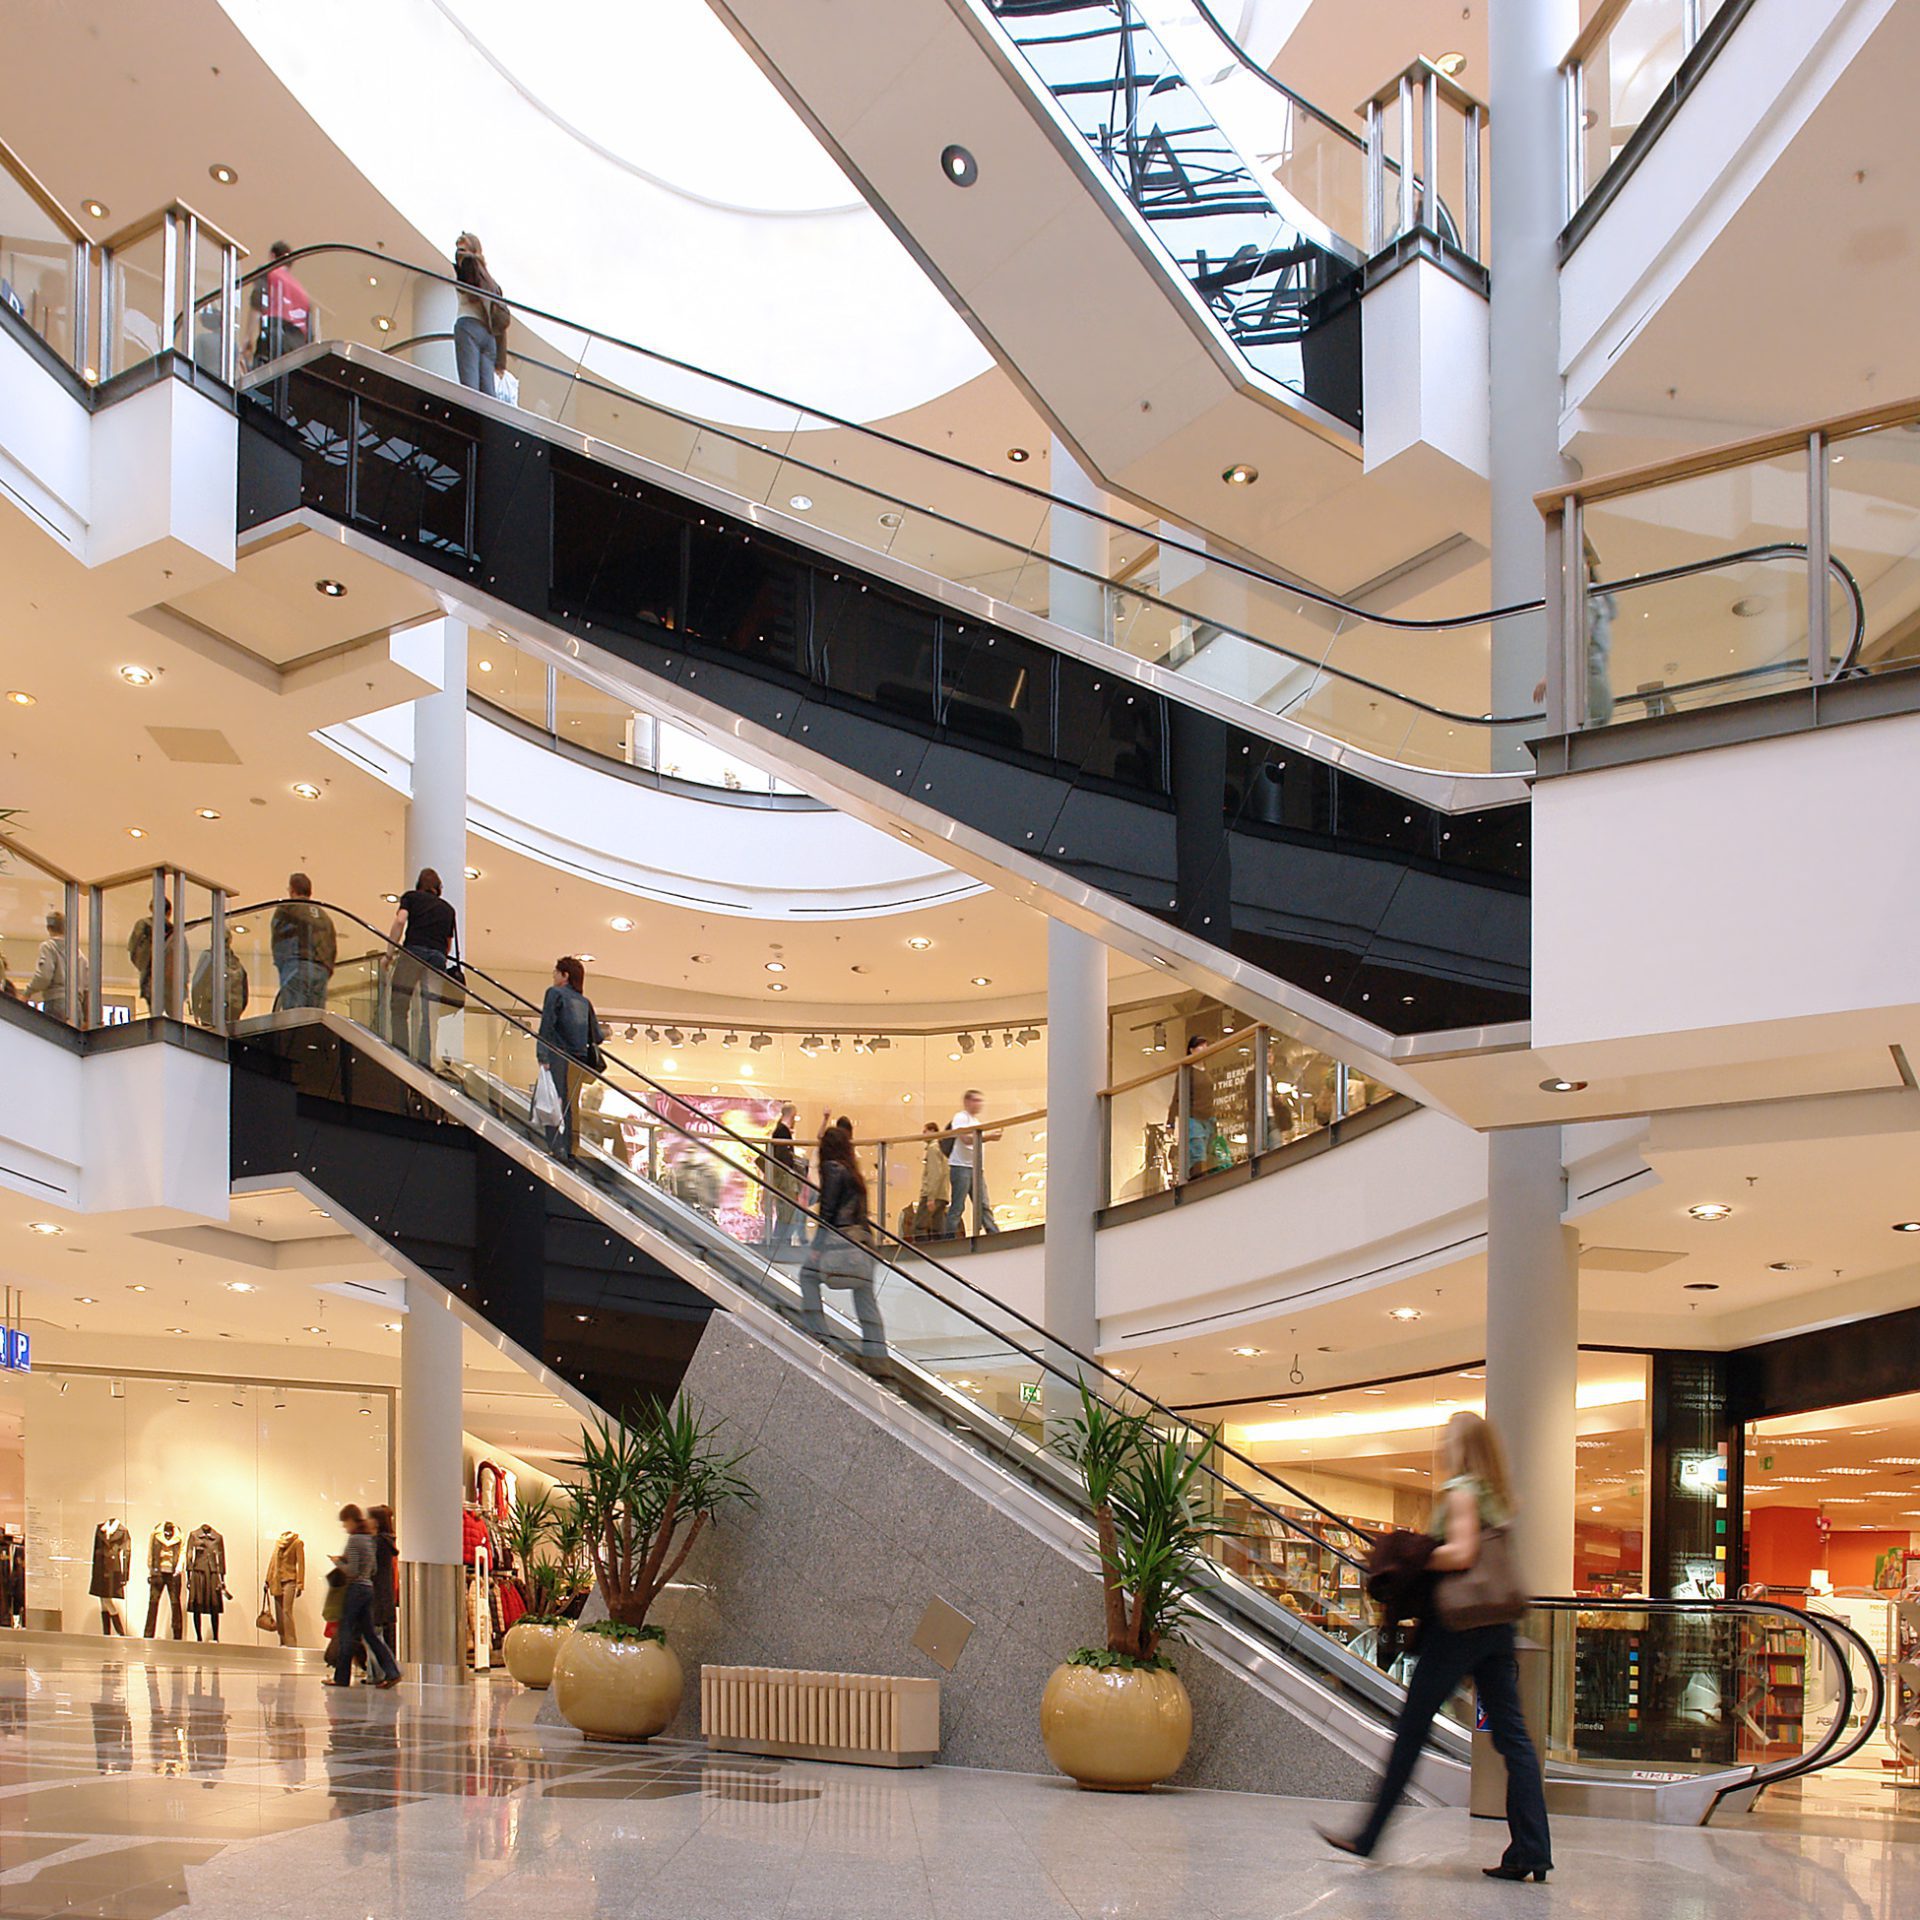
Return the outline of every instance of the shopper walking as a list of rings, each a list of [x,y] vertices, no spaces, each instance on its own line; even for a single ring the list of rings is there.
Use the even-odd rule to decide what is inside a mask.
[[[223,1006],[223,1027],[229,1029],[244,1015],[250,992],[248,977],[243,964],[233,950],[231,932],[224,934],[222,958],[217,967],[212,947],[201,954],[194,967],[189,995],[192,1017],[200,1026],[212,1028],[215,1023],[216,995]]]
[[[324,1007],[337,956],[337,936],[331,917],[312,901],[312,882],[304,872],[293,872],[287,881],[288,898],[275,907],[270,926],[270,948],[279,983],[274,1010]]]
[[[397,1647],[398,1575],[397,1537],[393,1507],[382,1504],[367,1510],[375,1557],[373,1580],[372,1622],[380,1638],[390,1650]]]
[[[385,1689],[398,1684],[402,1673],[398,1663],[375,1624],[374,1577],[378,1559],[372,1526],[358,1505],[349,1504],[341,1509],[338,1517],[347,1531],[343,1552],[334,1559],[345,1580],[341,1616],[330,1657],[336,1673],[328,1685],[350,1687],[353,1661],[364,1642],[370,1666],[377,1673],[376,1684]]]
[[[783,1101],[768,1140],[765,1169],[770,1214],[767,1241],[768,1256],[775,1259],[794,1242],[797,1227],[801,1180],[798,1151],[794,1143],[793,1124],[797,1116],[796,1104]]]
[[[798,1277],[806,1329],[828,1344],[838,1344],[823,1314],[821,1285],[850,1291],[860,1329],[859,1354],[874,1359],[886,1354],[885,1328],[877,1301],[866,1182],[848,1134],[837,1126],[825,1130],[819,1145],[817,1209],[820,1223]]]
[[[258,295],[260,322],[254,353],[254,364],[258,367],[309,342],[311,330],[311,309],[309,295],[290,267],[293,250],[285,240],[275,240],[269,249],[272,264],[264,277]]]
[[[400,951],[391,958],[389,976],[390,1040],[423,1066],[431,1067],[444,981],[458,946],[456,910],[443,898],[442,882],[435,868],[422,867],[413,888],[402,894],[388,938]]]
[[[1462,1681],[1472,1675],[1494,1745],[1506,1765],[1506,1814],[1511,1838],[1499,1866],[1482,1870],[1492,1878],[1545,1880],[1553,1864],[1541,1766],[1525,1722],[1519,1691],[1514,1621],[1525,1608],[1524,1597],[1508,1566],[1507,1532],[1516,1513],[1504,1453],[1494,1429],[1476,1413],[1455,1412],[1445,1432],[1445,1482],[1429,1529],[1438,1543],[1426,1564],[1438,1579],[1433,1612],[1421,1628],[1415,1665],[1387,1767],[1366,1822],[1351,1836],[1317,1828],[1332,1847],[1362,1857],[1371,1855],[1405,1791],[1433,1720]]]
[[[985,1177],[984,1144],[1001,1139],[1000,1132],[982,1133],[978,1121],[984,1109],[984,1095],[976,1088],[965,1091],[961,1110],[952,1117],[947,1152],[950,1192],[944,1231],[949,1239],[963,1235],[968,1201],[972,1199],[976,1233],[998,1232],[988,1197]]]
[[[137,920],[130,933],[127,952],[136,974],[139,998],[146,1003],[150,1016],[163,1010],[156,1002],[153,990],[154,929],[150,912]],[[173,953],[175,932],[171,901],[163,904],[162,936],[171,958],[167,962],[169,967],[179,969],[179,957]],[[165,997],[165,981],[162,977],[162,1002]],[[180,976],[177,970],[174,975],[176,981]]]
[[[502,289],[489,270],[479,238],[468,231],[457,237],[454,258],[455,276],[460,288],[454,334],[458,377],[463,386],[495,397],[497,371],[504,354],[504,342],[511,316],[502,296]]]
[[[1185,1131],[1186,1179],[1196,1178],[1210,1169],[1215,1127],[1216,1097],[1211,1070],[1203,1062],[1187,1065],[1184,1070],[1188,1081],[1187,1121]],[[1179,1080],[1177,1076],[1168,1111],[1168,1128],[1177,1128],[1179,1123],[1180,1093]],[[1187,1040],[1185,1052],[1189,1058],[1208,1044],[1196,1034]]]
[[[38,950],[35,967],[25,992],[25,999],[63,1021],[67,1019],[67,991],[68,975],[65,914],[60,908],[47,910],[44,922],[46,937]],[[85,954],[76,953],[74,971],[78,998],[84,1008],[89,978]]]
[[[926,1141],[912,1237],[918,1239],[938,1238],[943,1229],[951,1194],[951,1174],[938,1122],[928,1121],[922,1130]]]
[[[551,1077],[560,1105],[560,1118],[547,1130],[550,1149],[560,1157],[572,1159],[577,1149],[580,1096],[591,1074],[605,1070],[604,1035],[595,1012],[584,992],[584,965],[576,956],[563,956],[554,963],[553,980],[544,997],[537,1036],[539,1069]]]

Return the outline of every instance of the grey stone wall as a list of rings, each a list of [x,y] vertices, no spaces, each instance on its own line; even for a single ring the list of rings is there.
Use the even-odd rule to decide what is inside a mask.
[[[725,1521],[698,1548],[686,1571],[704,1589],[670,1592],[655,1614],[688,1671],[688,1694],[675,1734],[698,1733],[697,1669],[704,1662],[933,1675],[942,1679],[942,1760],[953,1765],[1050,1772],[1038,1731],[1038,1706],[1046,1678],[1067,1652],[1100,1636],[1098,1579],[759,1340],[726,1312],[714,1313],[687,1375],[684,1389],[707,1417],[723,1418],[728,1445],[754,1449],[746,1469],[760,1504]],[[1367,1769],[1230,1669],[1191,1646],[1176,1656],[1195,1709],[1195,1743],[1178,1783],[1321,1797],[1361,1798],[1371,1789]],[[976,1623],[955,1669],[946,1674],[909,1644],[927,1603],[938,1595]]]

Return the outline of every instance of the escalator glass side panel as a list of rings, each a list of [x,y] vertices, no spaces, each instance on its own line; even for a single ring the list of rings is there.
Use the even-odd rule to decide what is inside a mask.
[[[350,393],[350,419],[383,429],[346,440],[346,500],[371,485],[398,503],[375,520],[348,507],[351,524],[600,652],[601,672],[630,668],[764,730],[772,758],[781,737],[876,789],[875,804],[911,797],[1006,850],[1025,855],[1397,1034],[1522,1020],[1528,1009],[1528,810],[1524,804],[1453,816],[1244,730],[1219,714],[820,555],[731,515],[477,419],[387,373],[319,358],[264,389],[276,404],[246,409],[248,429],[275,436],[298,456],[299,504],[341,518],[340,389]],[[451,496],[465,492],[485,554],[462,553]],[[431,476],[395,482],[396,446],[421,447],[433,462]],[[422,498],[463,447],[473,483]],[[242,496],[243,524],[279,506]],[[242,473],[273,475],[269,461],[249,460]],[[780,769],[804,787],[804,765]]]

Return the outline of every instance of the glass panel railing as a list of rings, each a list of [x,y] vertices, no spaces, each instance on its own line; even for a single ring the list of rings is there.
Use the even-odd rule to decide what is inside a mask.
[[[1405,619],[1350,608],[1307,584],[1277,579],[1125,514],[1052,500],[1044,491],[873,431],[723,382],[511,301],[516,318],[508,339],[522,407],[591,436],[595,458],[632,453],[780,518],[779,533],[833,555],[849,550],[974,588],[1015,609],[1048,616],[1210,691],[1447,772],[1521,771],[1525,753],[1510,736],[1530,715],[1487,716],[1487,615]],[[441,374],[445,335],[379,331],[353,290],[370,255],[332,246],[296,256],[335,339],[362,341]],[[441,277],[378,258],[379,298],[425,307],[446,286]],[[349,446],[353,426],[304,404],[300,431],[331,446]],[[1155,592],[1140,572],[1146,555],[1177,588]],[[1064,566],[1049,551],[1067,544],[1100,561]],[[670,625],[701,610],[636,606]],[[713,419],[683,411],[689,400],[714,408]],[[633,499],[646,497],[644,479],[623,483]],[[1054,592],[1072,592],[1075,604],[1052,607]]]
[[[168,976],[172,976],[173,1003],[184,1008],[186,988],[185,962],[176,942],[169,947],[165,932],[174,922],[170,898],[159,917],[160,939],[156,942],[153,876],[143,873],[100,888],[96,908],[100,933],[97,968],[101,1002],[100,1025],[115,1025],[162,1012],[169,993]],[[156,946],[169,952],[164,963],[156,954]]]
[[[469,693],[544,731],[550,726],[548,700],[551,668],[489,630],[476,628],[470,633],[467,684]]]
[[[1859,667],[1871,674],[1920,666],[1920,420],[1911,420],[1841,437],[1827,447],[1824,460],[1830,545],[1836,568],[1851,576],[1864,605],[1864,633],[1858,656]],[[1831,631],[1841,633],[1850,615],[1845,593],[1846,582],[1836,576],[1830,614]]]
[[[68,980],[85,981],[87,956],[69,935],[70,890],[63,877],[44,869],[14,843],[0,844],[0,990],[67,1024],[78,1010],[69,1006]]]
[[[564,1162],[616,1204],[643,1216],[654,1230],[681,1237],[700,1222],[730,1253],[719,1271],[789,1323],[875,1367],[913,1403],[1058,1496],[1072,1497],[1072,1481],[1047,1445],[1046,1422],[1075,1402],[1080,1380],[1119,1403],[1150,1411],[1204,1453],[1216,1504],[1231,1497],[1273,1537],[1299,1535],[1325,1554],[1356,1561],[1340,1518],[1255,1463],[1233,1454],[912,1244],[875,1225],[865,1234],[844,1234],[818,1219],[816,1190],[802,1185],[798,1202],[760,1140],[748,1137],[610,1054],[598,1073],[560,1059],[560,1112],[535,1112],[541,1060],[535,1009],[469,964],[462,1002],[450,1007],[443,977],[384,942],[370,925],[329,904],[341,954],[324,991],[324,1010],[397,1047],[511,1131]],[[289,1072],[318,1091],[339,1084],[340,1064],[304,1024],[277,1029],[271,1018],[246,1032],[282,1042]],[[1350,1623],[1329,1618],[1324,1634],[1299,1642],[1329,1677],[1391,1705],[1377,1673],[1341,1652]],[[1218,1554],[1222,1599],[1283,1634],[1305,1618],[1236,1578],[1223,1545]],[[237,958],[254,974],[270,968],[272,916],[281,903],[268,902],[231,914]],[[811,1255],[802,1261],[769,1229],[783,1207],[793,1207]],[[833,1283],[833,1275],[856,1267],[871,1276],[871,1294]],[[205,945],[208,928],[189,926],[189,943]],[[396,1084],[403,1107],[420,1096]],[[810,1266],[825,1271],[824,1290],[810,1278]]]
[[[169,311],[170,280],[168,262],[171,239],[167,223],[158,221],[113,239],[103,262],[104,333],[101,372],[104,379],[119,374],[170,347],[174,337],[174,317]]]
[[[87,364],[86,332],[88,245],[80,228],[13,152],[0,141],[0,301],[28,324],[64,362],[81,372]]]

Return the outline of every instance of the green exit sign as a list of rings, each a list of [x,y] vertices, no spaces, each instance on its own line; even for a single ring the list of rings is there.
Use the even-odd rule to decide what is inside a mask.
[[[1040,1403],[1042,1392],[1041,1384],[1037,1382],[1030,1383],[1022,1382],[1019,1386],[1019,1397],[1023,1404],[1036,1405]]]

